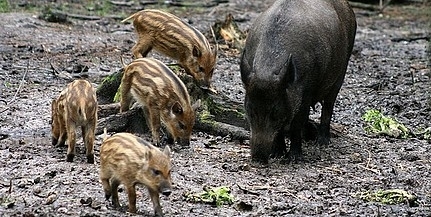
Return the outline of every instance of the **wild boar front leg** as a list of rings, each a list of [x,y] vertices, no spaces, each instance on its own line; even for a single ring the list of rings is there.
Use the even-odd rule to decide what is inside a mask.
[[[154,110],[148,109],[144,109],[145,113],[146,113],[147,123],[151,123],[149,125],[150,131],[151,129],[153,142],[154,143],[158,146],[160,145],[160,131],[161,125],[160,114],[158,110],[152,109]]]
[[[136,213],[136,192],[135,185],[131,184],[130,184],[126,186],[126,191],[127,189],[129,207],[128,208],[129,212],[134,213]]]
[[[163,213],[161,208],[159,195],[158,191],[155,191],[149,188],[148,188],[151,200],[152,201],[155,214],[155,216],[163,216]]]
[[[84,136],[84,142],[86,149],[86,151],[87,163],[94,164],[94,145],[95,135],[94,133],[96,125],[95,121],[93,118],[86,126],[82,126],[82,133]]]
[[[271,157],[275,157],[276,158],[284,156],[286,153],[286,147],[285,138],[284,129],[281,129],[277,134],[274,141],[272,149]]]
[[[67,158],[67,162],[73,162],[73,159],[75,155],[76,134],[76,126],[74,122],[72,121],[67,121],[66,125],[68,126],[67,135],[68,143]]]
[[[137,43],[133,46],[132,51],[133,55],[135,59],[140,58],[146,57],[148,54],[152,49],[152,39],[145,36],[139,36]]]
[[[295,162],[301,161],[303,160],[302,149],[302,130],[306,121],[308,121],[309,112],[309,108],[306,106],[302,106],[295,117],[293,118],[292,123],[290,127],[290,149],[288,153],[287,152],[288,158],[289,160]],[[303,104],[306,105],[308,104]]]

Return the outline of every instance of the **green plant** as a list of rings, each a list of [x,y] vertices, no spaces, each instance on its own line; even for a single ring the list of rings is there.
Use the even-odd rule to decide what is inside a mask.
[[[389,190],[378,190],[374,192],[368,191],[356,193],[354,196],[365,201],[370,202],[377,202],[388,205],[398,204],[406,202],[413,207],[416,203],[417,198],[414,195],[410,194],[404,190],[398,189],[391,189]]]
[[[385,116],[379,111],[375,109],[369,109],[371,110],[366,111],[364,115],[362,117],[365,122],[367,122],[367,126],[365,127],[365,131],[369,133],[378,134],[383,134],[397,138],[399,137],[403,138],[407,138],[410,134],[410,130],[402,124],[391,118]]]
[[[422,138],[428,140],[430,140],[431,138],[431,127],[427,127],[429,128],[421,129],[420,129],[413,133],[416,136],[414,137]]]
[[[3,13],[10,12],[10,5],[8,0],[0,0],[0,13]]]
[[[115,94],[113,101],[114,102],[116,103],[121,101],[121,83],[120,86],[118,88],[117,92]]]
[[[230,194],[230,190],[229,187],[225,186],[220,186],[222,187],[208,188],[204,188],[204,191],[200,193],[186,195],[186,199],[187,201],[196,202],[200,202],[214,204],[218,207],[224,204],[232,204],[234,200],[233,196]]]

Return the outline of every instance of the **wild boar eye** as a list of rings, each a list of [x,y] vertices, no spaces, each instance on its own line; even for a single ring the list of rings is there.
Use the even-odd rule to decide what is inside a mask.
[[[152,169],[153,174],[154,176],[158,176],[161,175],[161,171],[160,170]]]

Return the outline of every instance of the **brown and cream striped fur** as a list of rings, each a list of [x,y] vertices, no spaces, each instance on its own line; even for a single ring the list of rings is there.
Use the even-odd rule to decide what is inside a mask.
[[[159,192],[166,196],[170,196],[172,189],[170,150],[169,145],[165,147],[163,152],[146,141],[129,133],[118,133],[106,139],[105,139],[101,147],[100,154],[100,177],[107,200],[112,196],[112,202],[115,207],[121,206],[118,199],[118,186],[123,183],[128,195],[128,208],[129,212],[136,213],[136,194],[135,185],[140,184],[146,186],[150,194],[156,216],[161,216],[163,215],[160,203]]]
[[[217,53],[217,49],[212,50],[208,41],[202,33],[176,16],[172,14],[158,10],[150,9],[137,12],[121,22],[126,22],[127,20],[134,19],[133,24],[138,37],[136,45],[132,48],[132,52],[135,58],[140,58],[145,57],[153,48],[159,52],[176,60],[183,66],[186,72],[194,77],[199,82],[203,85],[209,86],[212,77],[216,62]]]
[[[94,153],[93,151],[97,118],[97,103],[96,94],[91,84],[85,80],[75,80],[68,85],[60,94],[57,98],[52,101],[52,146],[64,146],[66,139],[67,139],[68,148],[67,153],[67,161],[72,162],[75,155],[76,133],[76,128],[81,126],[84,143],[86,148],[87,163],[94,163]]]
[[[125,67],[121,83],[121,112],[127,111],[131,105],[132,98],[136,99],[143,107],[149,129],[150,128],[154,142],[159,144],[160,140],[160,131],[161,123],[163,122],[174,141],[182,145],[189,145],[190,138],[195,121],[195,109],[198,105],[198,103],[191,107],[189,94],[183,82],[163,63],[153,58],[140,58],[135,60]]]

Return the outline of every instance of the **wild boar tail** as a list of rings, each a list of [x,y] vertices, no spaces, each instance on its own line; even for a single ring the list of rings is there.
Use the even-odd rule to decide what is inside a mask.
[[[210,26],[211,33],[214,40],[215,46],[214,51],[213,49],[213,53],[215,57],[217,56],[217,52],[219,49],[219,45],[217,41],[216,36],[215,34],[212,26]]]
[[[127,65],[125,64],[122,56],[120,54],[120,61],[123,67],[123,69],[125,69]]]
[[[78,114],[81,118],[82,121],[86,122],[87,120],[85,106],[85,104],[82,104],[78,109]]]
[[[139,12],[135,13],[121,21],[121,23],[123,23],[129,20],[134,18]]]
[[[103,135],[103,141],[104,141],[108,138],[107,129],[108,128],[104,127],[103,132],[104,132]]]

